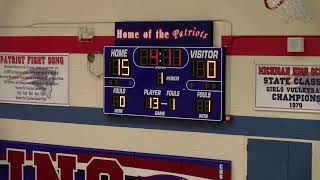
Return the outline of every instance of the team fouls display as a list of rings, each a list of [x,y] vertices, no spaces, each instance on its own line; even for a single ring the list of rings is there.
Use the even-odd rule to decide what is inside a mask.
[[[224,83],[224,54],[222,48],[202,47],[157,47],[116,46],[112,47],[105,47],[104,52],[105,65],[104,88],[104,112],[108,114],[172,118],[216,121],[220,121],[224,119],[224,94],[225,96]]]

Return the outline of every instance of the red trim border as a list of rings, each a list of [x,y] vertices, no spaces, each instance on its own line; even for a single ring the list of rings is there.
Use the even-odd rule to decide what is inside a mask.
[[[222,36],[222,45],[227,47],[227,55],[252,56],[320,56],[320,36],[295,36],[290,36]],[[2,36],[0,39],[0,52],[14,52],[37,53],[90,53],[94,52],[103,53],[103,46],[111,46],[115,45],[115,36],[96,36],[92,42],[79,42],[77,36]],[[287,53],[287,37],[304,37],[304,47],[305,51],[301,53]]]
[[[90,42],[79,42],[77,36],[2,36],[0,39],[0,52],[14,52],[37,53],[89,53],[96,52],[103,53],[103,47],[108,45],[113,46],[115,38],[112,36],[97,36]]]
[[[251,56],[320,56],[320,36],[222,36],[222,45],[227,47],[227,55]],[[300,53],[287,53],[287,37],[304,37],[304,52]]]

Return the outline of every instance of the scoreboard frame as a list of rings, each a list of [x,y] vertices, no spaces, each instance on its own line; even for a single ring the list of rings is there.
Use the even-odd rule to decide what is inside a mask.
[[[157,118],[173,119],[188,120],[199,121],[220,122],[225,121],[226,116],[225,109],[225,96],[226,94],[225,89],[226,83],[225,85],[226,75],[226,48],[222,47],[195,47],[173,46],[139,46],[141,45],[133,46],[129,46],[121,45],[119,46],[104,46],[103,53],[104,62],[103,67],[104,78],[103,83],[103,110],[104,114],[108,115],[121,116],[132,116],[136,117]],[[105,107],[106,101],[106,88],[118,87],[120,86],[106,86],[105,78],[115,78],[111,76],[106,76],[106,66],[107,61],[105,51],[106,48],[113,48],[111,47],[120,48],[136,48],[133,53],[132,63],[136,68],[161,69],[183,69],[188,65],[191,60],[190,55],[188,53],[188,59],[187,63],[183,66],[179,67],[164,67],[156,68],[152,66],[148,67],[144,67],[137,64],[134,60],[134,53],[137,49],[142,48],[180,48],[185,50],[190,48],[209,49],[219,49],[221,56],[220,70],[221,82],[221,91],[217,91],[221,93],[220,97],[221,107],[220,105],[221,110],[219,119],[192,118],[186,117],[160,116],[154,115],[130,114],[123,113],[107,112],[105,111],[106,105]],[[194,90],[188,88],[187,83],[190,81],[214,82],[210,80],[196,80],[188,79],[185,84],[188,91],[198,91]],[[122,79],[131,79],[133,83],[132,87],[125,87],[129,89],[134,88],[136,84],[136,80],[134,78],[126,77],[116,77]],[[200,90],[206,92],[218,92],[215,90]]]

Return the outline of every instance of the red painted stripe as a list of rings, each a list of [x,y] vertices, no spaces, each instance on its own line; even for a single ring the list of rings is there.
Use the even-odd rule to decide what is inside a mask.
[[[118,156],[107,154],[109,155],[95,154],[78,154],[78,162],[83,163],[88,163],[93,157],[106,158],[117,159],[121,165],[131,167],[134,163],[134,159],[133,157],[125,156]]]
[[[222,45],[227,47],[227,54],[230,55],[256,56],[320,56],[320,36],[222,36]],[[304,49],[305,49],[303,53],[287,53],[287,37],[304,37]]]
[[[223,46],[227,46],[227,51],[228,55],[260,56],[320,56],[320,36],[222,36],[222,42]],[[44,53],[79,53],[102,52],[104,46],[110,45],[114,45],[115,36],[96,36],[92,42],[79,42],[77,36],[6,36],[4,37],[0,37],[0,52],[21,52]],[[305,43],[305,52],[301,53],[287,53],[287,37],[304,37]]]
[[[168,172],[177,173],[194,176],[206,178],[211,179],[218,179],[219,172],[218,168],[201,165],[196,165],[188,163],[184,163],[168,161],[165,160],[151,159],[135,157],[121,156],[106,155],[98,154],[79,154],[78,157],[78,162],[84,163],[88,163],[91,159],[93,157],[100,157],[116,159],[122,166],[153,170]],[[231,176],[229,174],[228,176],[228,171],[226,170],[225,172],[227,177]]]
[[[0,52],[17,52],[48,53],[80,53],[103,52],[103,47],[109,45],[114,45],[114,36],[95,36],[92,42],[79,42],[77,36],[6,36],[4,37],[0,37]]]

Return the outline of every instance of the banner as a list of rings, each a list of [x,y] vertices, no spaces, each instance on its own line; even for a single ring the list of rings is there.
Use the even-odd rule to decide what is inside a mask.
[[[68,54],[49,54],[17,53],[0,53],[0,102],[29,104],[46,105],[54,105],[65,106],[69,105],[69,77]]]
[[[116,35],[115,45],[120,46],[131,46],[129,45],[138,46],[168,46],[201,47],[213,47],[213,21],[173,21],[141,22],[115,22],[115,37]]]
[[[231,162],[227,161],[196,158],[162,155],[107,150],[71,147],[18,142],[4,141],[0,141],[0,178],[6,180],[21,180],[25,179],[32,180],[231,180]]]
[[[272,65],[256,64],[255,72],[256,70],[255,107],[257,109],[267,110],[284,111],[318,112],[319,114],[320,110],[320,66],[302,65]]]

